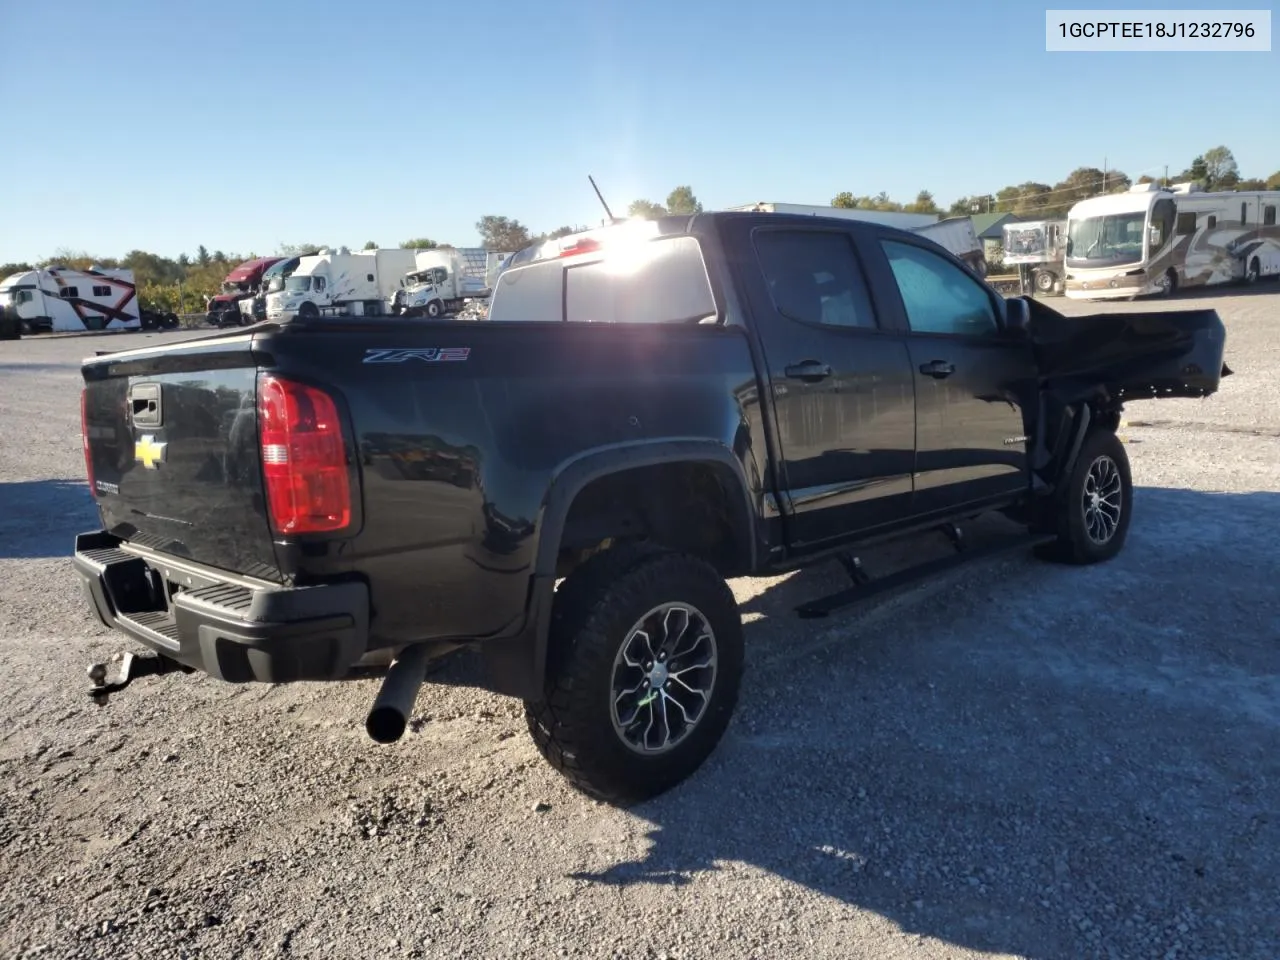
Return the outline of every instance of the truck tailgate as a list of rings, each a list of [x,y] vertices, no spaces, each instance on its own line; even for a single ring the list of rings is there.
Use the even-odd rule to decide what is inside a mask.
[[[84,362],[83,416],[86,466],[105,529],[130,543],[210,566],[272,581],[282,580],[266,510],[257,424],[256,395],[257,370],[249,337],[238,335],[100,357]]]

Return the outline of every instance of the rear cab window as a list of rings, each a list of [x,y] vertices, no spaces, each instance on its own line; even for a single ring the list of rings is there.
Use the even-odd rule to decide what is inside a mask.
[[[489,322],[665,323],[694,323],[718,317],[718,311],[701,248],[696,238],[682,235],[602,246],[602,250],[510,268],[500,276],[492,297],[488,317]]]

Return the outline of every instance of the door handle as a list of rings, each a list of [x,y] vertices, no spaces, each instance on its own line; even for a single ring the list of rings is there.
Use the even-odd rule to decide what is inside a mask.
[[[811,360],[807,360],[796,364],[785,366],[785,374],[787,378],[797,379],[807,382],[818,382],[832,375],[832,369],[830,365]]]
[[[920,373],[939,379],[947,377],[955,372],[955,366],[948,362],[940,360],[934,360],[919,366]]]

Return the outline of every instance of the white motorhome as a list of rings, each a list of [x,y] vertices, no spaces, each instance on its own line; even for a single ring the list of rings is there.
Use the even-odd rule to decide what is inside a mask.
[[[460,251],[449,247],[415,252],[414,270],[405,276],[403,294],[398,298],[400,314],[407,316],[425,316],[431,318],[452,315],[461,310],[467,300],[487,297],[491,291],[485,282],[486,258],[482,249],[479,264],[481,276],[475,276],[474,269],[464,258]]]
[[[327,314],[358,316],[386,314],[403,284],[403,277],[414,268],[414,251],[399,249],[366,250],[353,253],[343,246],[335,253],[325,249],[314,255],[300,258],[296,270],[286,279],[282,290],[268,294],[266,310],[268,320],[279,320],[294,316],[311,317]]]
[[[18,317],[23,332],[79,332],[109,329],[139,329],[142,325],[133,272],[127,269],[90,267],[87,271],[51,266],[46,268],[14,274],[0,281],[0,307]]]
[[[1280,227],[1277,223],[1280,191],[1203,192],[1196,184],[1186,183],[1163,189],[1154,184],[1138,184],[1123,193],[1090,198],[1074,205],[1068,214],[1065,259],[1065,294],[1072,299],[1132,298],[1153,293],[1170,294],[1178,288],[1206,286],[1241,280],[1252,282],[1261,277],[1280,275]]]

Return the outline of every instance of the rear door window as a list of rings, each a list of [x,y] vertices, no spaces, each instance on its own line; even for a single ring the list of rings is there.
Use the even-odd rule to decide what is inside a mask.
[[[689,323],[717,316],[717,308],[700,247],[696,238],[683,236],[637,243],[589,261],[577,258],[537,263],[502,273],[489,310],[489,321],[560,321],[594,323]]]
[[[753,242],[776,309],[785,316],[805,322],[840,327],[876,329],[877,325],[866,288],[850,237],[843,232],[812,230],[768,229],[757,232]]]

